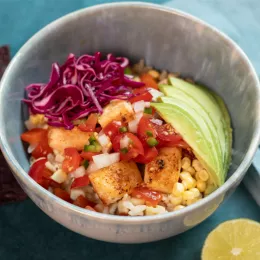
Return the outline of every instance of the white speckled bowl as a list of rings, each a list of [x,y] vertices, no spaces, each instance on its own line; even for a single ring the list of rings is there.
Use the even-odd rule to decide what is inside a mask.
[[[241,49],[227,37],[214,28],[187,14],[171,9],[151,4],[137,3],[118,3],[97,6],[78,11],[61,18],[47,26],[30,39],[15,56],[5,73],[1,83],[0,94],[0,134],[2,151],[16,178],[30,198],[47,214],[59,223],[72,230],[89,237],[106,241],[124,243],[139,243],[163,239],[183,232],[201,222],[213,213],[227,196],[238,186],[251,162],[258,144],[260,123],[259,96],[259,83],[255,72],[251,64]],[[19,137],[24,129],[23,122],[28,115],[20,101],[24,95],[24,87],[28,84],[34,82],[46,82],[53,61],[63,62],[68,54],[72,52],[77,54],[92,53],[98,50],[104,52],[111,52],[131,57],[134,61],[144,57],[148,64],[160,69],[178,72],[185,76],[189,76],[207,85],[223,97],[230,111],[234,130],[233,161],[226,183],[216,191],[204,199],[182,210],[157,216],[133,217],[112,216],[89,211],[79,208],[56,197],[35,183],[27,174],[29,167],[27,156]]]

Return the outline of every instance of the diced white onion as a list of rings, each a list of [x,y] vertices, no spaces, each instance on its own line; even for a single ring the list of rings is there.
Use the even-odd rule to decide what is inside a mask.
[[[143,112],[145,107],[145,101],[141,100],[139,101],[132,104],[132,105],[135,112],[136,113]]]
[[[145,102],[145,107],[148,108],[150,107],[150,102]]]
[[[55,160],[54,155],[51,153],[50,152],[47,156],[47,160],[53,164]]]
[[[137,133],[137,130],[138,124],[137,120],[133,120],[129,122],[128,125],[129,131],[133,133]]]
[[[159,119],[151,119],[150,121],[154,123],[154,124],[161,125],[163,124],[163,121]]]
[[[72,177],[77,178],[81,177],[85,175],[85,170],[84,166],[81,166],[77,168],[74,172],[70,173],[70,174]]]
[[[135,77],[134,76],[129,74],[124,74],[125,76],[131,79]],[[121,66],[122,66],[122,65],[121,64]]]
[[[135,115],[135,119],[129,122],[128,125],[129,131],[133,133],[137,133],[137,130],[139,122],[143,115],[143,113],[138,113]]]
[[[100,136],[104,134],[103,128],[99,133],[98,135]]]
[[[30,144],[28,147],[27,151],[28,153],[32,153],[37,146],[39,144]]]
[[[100,169],[109,166],[114,163],[119,162],[120,158],[120,154],[118,153],[113,153],[109,154],[103,154],[97,155],[92,157],[94,162],[96,165],[98,169]]]
[[[129,137],[125,135],[120,141],[120,149],[122,149],[128,147],[129,145],[130,138]]]
[[[53,172],[57,171],[56,170],[55,166],[48,161],[45,163],[46,168]]]
[[[76,200],[78,197],[82,195],[82,196],[86,197],[84,190],[80,188],[74,188],[76,189],[71,189],[70,193],[70,197],[72,200]]]
[[[106,147],[110,142],[110,138],[105,134],[101,134],[103,135],[98,136],[98,140],[99,144],[103,147]]]
[[[51,179],[58,183],[62,183],[66,181],[67,178],[67,174],[63,171],[60,169],[56,171],[55,171],[51,177]]]
[[[148,88],[149,93],[153,96],[152,101],[157,101],[158,98],[162,96],[163,96],[165,95],[161,92],[157,90],[152,88]]]
[[[59,163],[62,163],[64,160],[65,159],[63,155],[59,154],[57,154],[55,158],[55,161]]]
[[[95,163],[94,162],[90,162],[88,167],[86,171],[87,174],[89,174],[98,170],[99,169]]]

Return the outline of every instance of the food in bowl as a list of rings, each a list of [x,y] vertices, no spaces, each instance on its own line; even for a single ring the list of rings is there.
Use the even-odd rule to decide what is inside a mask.
[[[131,67],[127,58],[107,55],[106,59],[101,59],[101,52],[94,55],[83,55],[79,57],[70,54],[63,66],[53,63],[50,79],[47,84],[32,84],[26,87],[27,97],[24,101],[28,106],[30,117],[25,123],[28,130],[21,135],[21,139],[29,144],[28,151],[31,163],[29,174],[36,182],[62,199],[89,210],[110,214],[133,216],[154,215],[181,209],[205,197],[224,183],[231,159],[232,134],[229,115],[225,105],[220,97],[206,88],[195,84],[189,80],[183,80],[173,73],[161,72],[145,66],[143,60]]]

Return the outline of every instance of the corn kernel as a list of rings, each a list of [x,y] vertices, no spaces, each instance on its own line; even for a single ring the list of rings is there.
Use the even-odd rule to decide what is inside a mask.
[[[171,204],[173,204],[175,206],[180,205],[182,202],[182,197],[180,196],[176,197],[171,195],[169,197]]]
[[[197,189],[201,192],[204,192],[206,189],[206,182],[204,182],[200,180],[198,180],[196,185]]]
[[[194,188],[192,188],[188,191],[191,191],[193,194],[195,198],[200,198],[201,194],[199,190],[200,189]]]
[[[148,73],[149,74],[155,79],[158,79],[160,75],[156,70],[149,70]]]
[[[199,171],[198,173],[199,179],[203,181],[207,181],[209,177],[209,176],[206,170],[202,169],[204,170]]]
[[[141,82],[141,81],[140,77],[137,76],[133,78],[133,81],[140,82]]]
[[[188,172],[193,176],[194,175],[196,171],[195,170],[191,165],[188,169],[185,170]]]
[[[147,206],[145,211],[145,215],[155,215],[165,213],[167,212],[164,207],[163,207],[159,205],[155,206],[157,207],[149,207]]]
[[[191,162],[190,158],[186,157],[184,157],[181,162],[181,165],[184,170],[186,170],[191,166]]]
[[[201,192],[204,192],[206,189],[206,182],[199,180],[198,180],[196,185],[197,189]]]
[[[199,172],[196,172],[195,177],[195,178],[198,182],[200,180],[199,176]]]
[[[184,171],[180,173],[180,179],[183,180],[189,179],[192,178],[189,172]]]
[[[196,186],[196,181],[195,179],[191,177],[189,177],[185,178],[182,182],[183,186],[184,186],[185,190],[193,188],[197,187]]]
[[[194,199],[194,193],[190,191],[184,191],[183,196],[183,200],[190,200]]]
[[[209,177],[208,181],[207,179],[207,184],[209,185],[213,185],[214,183],[213,179]]]
[[[178,205],[173,208],[174,211],[179,210],[184,208],[186,207],[182,205]]]
[[[172,194],[177,197],[181,196],[185,189],[182,183],[177,182],[176,184],[175,182],[172,192]]]
[[[30,115],[29,119],[32,124],[34,125],[38,125],[43,124],[45,123],[45,119],[43,114],[37,114],[33,115]]]
[[[203,169],[203,168],[200,162],[196,159],[195,158],[192,162],[192,165],[196,171],[199,171]]]

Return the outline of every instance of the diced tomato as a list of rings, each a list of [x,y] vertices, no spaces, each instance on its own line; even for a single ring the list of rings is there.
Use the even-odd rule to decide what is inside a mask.
[[[21,135],[21,139],[26,142],[30,144],[36,144],[40,143],[40,142],[45,135],[47,131],[46,129],[36,128],[34,129],[33,129],[29,131],[25,132],[22,134]]]
[[[85,122],[86,123],[82,123],[78,125],[78,127],[81,131],[88,132],[94,132],[95,130],[98,119],[98,115],[95,113],[91,113],[93,114],[90,114]]]
[[[32,145],[37,145],[35,149],[33,150],[32,155],[35,159],[37,159],[41,157],[45,157],[48,155],[46,154],[52,153],[52,149],[50,147],[48,143],[48,130],[44,129],[36,128],[22,134],[21,137],[22,140]]]
[[[157,132],[153,123],[149,120],[152,118],[148,115],[145,115],[140,119],[137,130],[137,134],[140,139],[145,147],[149,147],[146,141],[149,137],[157,138]]]
[[[90,181],[88,175],[84,175],[84,176],[77,178],[74,180],[71,186],[71,189],[82,187],[86,186],[88,185]]]
[[[138,187],[134,189],[131,194],[133,197],[140,198],[144,199],[148,205],[154,206],[158,205],[158,204],[162,199],[162,195],[161,193],[150,189],[146,187]]]
[[[96,155],[101,154],[100,152],[86,152],[84,151],[79,155],[86,160],[90,161],[94,159],[92,157]]]
[[[47,161],[47,159],[43,158],[44,159],[40,159],[34,163],[33,164],[30,169],[28,175],[33,179],[40,185],[45,188],[48,189],[48,188],[50,184],[50,177],[52,174],[52,172],[47,169],[45,165],[45,164]]]
[[[48,137],[46,132],[46,136],[45,134],[40,142],[32,152],[32,156],[36,159],[40,158],[41,157],[46,157],[48,154],[53,152],[52,148],[49,146],[48,141]]]
[[[55,188],[53,192],[55,193],[53,194],[60,198],[68,202],[72,202],[71,201],[69,193],[64,190],[60,188]]]
[[[74,171],[80,166],[81,158],[76,148],[70,147],[72,148],[65,148],[64,150],[65,158],[62,164],[62,170],[66,172],[67,173],[73,172]]]
[[[154,147],[150,147],[152,148],[144,148],[144,155],[140,155],[140,154],[135,158],[134,159],[135,162],[145,164],[150,162],[156,158],[158,154],[158,150]]]
[[[120,134],[115,137],[112,141],[113,148],[115,152],[120,152],[120,156],[121,160],[129,160],[136,157],[140,154],[143,155],[144,153],[143,145],[142,144],[138,137],[131,133],[127,133],[123,134]],[[124,151],[123,152],[120,146],[120,140],[125,137],[126,137],[130,138],[128,147],[125,147],[126,150]]]
[[[86,206],[85,208],[91,211],[95,211],[96,213],[96,211],[93,207],[89,206]]]
[[[50,179],[49,181],[48,179],[49,183],[48,182],[49,187],[56,188],[60,188],[61,186],[62,185],[58,183]]]
[[[145,83],[146,87],[154,88],[154,89],[158,90],[158,85],[154,78],[150,75],[151,74],[146,73],[144,74],[143,74],[140,76],[141,82]]]
[[[110,137],[110,139],[112,139],[113,140],[115,136],[119,134],[120,133],[119,130],[123,125],[121,121],[113,121],[111,122],[107,125],[105,126],[103,130],[106,135]]]
[[[143,100],[143,101],[150,102],[152,100],[153,96],[147,91],[148,92],[144,92],[140,94],[129,99],[129,100],[131,103],[135,103],[135,102]]]
[[[131,91],[135,94],[141,94],[147,92],[148,92],[148,88],[146,87],[139,87],[141,88],[136,88]]]
[[[182,144],[183,148],[185,146],[185,142],[183,141],[181,136],[175,133],[174,129],[171,125],[167,123],[160,126],[156,125],[156,130],[158,134],[157,139],[159,142],[158,148],[159,147],[168,147],[181,146]]]
[[[96,204],[90,201],[82,195],[81,195],[79,196],[78,196],[76,200],[73,203],[73,204],[83,208],[86,208],[87,206],[94,207],[95,205]]]

